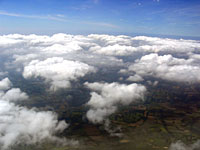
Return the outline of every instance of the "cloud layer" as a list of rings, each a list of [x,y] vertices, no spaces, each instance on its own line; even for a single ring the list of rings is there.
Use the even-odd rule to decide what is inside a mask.
[[[106,119],[106,118],[117,110],[117,105],[121,104],[122,105],[129,105],[129,104],[138,100],[142,100],[147,89],[143,86],[138,84],[130,84],[130,85],[115,83],[98,83],[100,82],[90,83],[86,82],[85,85],[86,86],[94,92],[91,92],[91,97],[88,103],[87,104],[90,108],[86,115],[89,120],[94,123],[100,123]]]
[[[5,68],[12,68],[20,72],[23,72],[24,78],[41,76],[51,83],[51,89],[54,90],[61,88],[69,87],[71,80],[76,80],[82,77],[88,73],[94,72],[93,66],[97,69],[104,67],[120,67],[124,69],[129,66],[128,72],[130,76],[127,80],[135,82],[139,82],[143,81],[143,76],[153,76],[157,78],[161,78],[166,80],[193,82],[199,81],[198,75],[199,71],[200,55],[199,57],[200,42],[196,40],[173,39],[142,36],[136,36],[134,37],[122,35],[117,36],[92,34],[87,36],[79,35],[69,35],[61,33],[50,36],[27,35],[13,34],[0,36],[0,41],[1,57],[7,56],[9,58],[4,63]],[[74,70],[68,71],[69,65],[75,66]],[[62,73],[58,68],[62,67],[63,69]],[[3,70],[0,72],[5,72],[8,70]],[[51,65],[55,67],[49,67],[48,65]],[[188,75],[189,71],[192,75]]]
[[[155,53],[151,53],[153,54],[146,55],[137,60],[133,64],[129,66],[128,70],[131,71],[132,71],[141,76],[152,76],[154,77],[172,81],[183,82],[187,82],[191,83],[200,82],[200,75],[199,77],[200,72],[200,68],[199,64],[195,63],[195,60],[193,59],[188,59],[176,58],[171,55],[167,55],[159,56],[159,55]]]
[[[65,88],[70,87],[70,81],[72,80],[76,80],[80,77],[82,77],[88,73],[95,72],[95,68],[88,65],[87,64],[76,61],[63,60],[65,59],[58,57],[51,57],[53,58],[49,58],[43,61],[35,60],[31,61],[24,69],[23,75],[25,78],[29,78],[33,77],[37,78],[38,77],[44,77],[48,83],[49,81],[51,85],[50,89],[54,91],[58,89],[59,88]]]
[[[60,33],[52,36],[23,35],[15,34],[0,36],[0,47],[2,52],[11,54],[11,53],[15,52],[15,54],[20,54],[41,53],[45,53],[48,55],[61,55],[76,52],[90,51],[90,52],[104,55],[121,56],[125,56],[137,53],[137,52],[156,53],[160,52],[169,53],[184,53],[195,52],[199,50],[200,46],[199,41],[193,40],[189,40],[179,39],[181,40],[164,38],[141,36],[134,37],[121,35],[117,36],[92,34],[87,36],[79,35],[73,36],[75,35],[69,35]]]
[[[15,71],[22,74],[25,79],[41,77],[50,85],[50,90],[55,91],[60,88],[69,88],[72,81],[76,82],[81,78],[90,73],[96,73],[97,82],[90,83],[86,82],[84,85],[91,90],[91,97],[87,105],[89,109],[86,115],[89,120],[94,123],[102,123],[113,113],[117,111],[118,105],[127,105],[138,100],[142,100],[147,89],[141,84],[123,84],[123,82],[130,82],[147,83],[153,86],[157,85],[158,81],[149,81],[149,77],[176,82],[182,82],[193,83],[200,82],[200,41],[196,40],[173,39],[142,36],[134,36],[136,37],[121,35],[117,36],[92,34],[87,36],[83,35],[69,35],[60,33],[51,36],[27,35],[13,34],[0,36],[0,78],[4,77]],[[26,143],[33,143],[42,141],[47,139],[55,141],[61,141],[54,134],[66,128],[67,124],[63,121],[59,122],[55,113],[51,112],[39,112],[35,109],[29,109],[16,105],[16,101],[25,100],[29,97],[18,88],[11,88],[12,84],[8,78],[4,78],[0,83],[0,144],[1,148],[5,148],[22,141]],[[115,74],[119,78],[121,83],[117,83],[112,79]],[[174,150],[178,144],[180,148],[183,144],[179,143],[171,146]],[[102,71],[100,79],[98,79],[99,76],[98,71]],[[189,150],[193,148],[189,147]]]
[[[57,115],[55,113],[51,112],[45,112],[43,111],[39,112],[33,109],[28,109],[24,107],[18,106],[14,103],[12,102],[22,100],[27,100],[28,96],[18,88],[11,88],[11,84],[10,79],[6,78],[0,81],[0,88],[1,86],[0,93],[0,149],[4,149],[8,148],[13,145],[21,143],[32,144],[39,143],[45,140],[58,141],[62,141],[64,140],[59,138],[55,136],[54,135],[58,132],[60,132],[64,130],[67,126],[67,125],[64,121],[60,121],[60,123],[57,119]]]

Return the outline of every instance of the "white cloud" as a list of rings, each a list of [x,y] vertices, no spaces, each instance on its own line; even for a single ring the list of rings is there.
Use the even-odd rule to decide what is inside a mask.
[[[140,50],[150,52],[157,52],[174,53],[185,53],[192,52],[200,48],[200,44],[199,41],[191,40],[187,40],[181,39],[179,40],[175,39],[163,38],[153,37],[141,36],[137,36],[132,38],[133,41],[137,41],[139,43],[138,46],[138,50]]]
[[[188,53],[190,54],[188,54],[190,59],[193,59],[194,62],[199,63],[200,63],[200,54]]]
[[[2,65],[6,63],[4,70],[12,67],[17,70],[24,69],[23,75],[26,79],[33,77],[41,77],[51,84],[51,90],[55,90],[62,88],[70,87],[70,82],[75,81],[89,73],[95,72],[96,68],[100,68],[114,70],[124,74],[122,79],[128,76],[127,80],[136,82],[146,80],[145,76],[149,76],[166,80],[182,82],[200,82],[200,57],[199,53],[200,47],[200,42],[196,40],[173,39],[142,36],[138,36],[134,37],[122,35],[117,36],[92,34],[87,36],[81,35],[69,35],[60,33],[50,36],[27,35],[13,34],[0,36],[0,42],[1,58],[7,59],[1,59]],[[0,119],[0,132],[6,132],[0,135],[2,145],[11,145],[18,142],[16,139],[21,139],[30,143],[29,139],[35,143],[36,136],[40,140],[47,138],[55,139],[54,133],[67,126],[64,122],[58,123],[56,114],[49,112],[38,112],[32,108],[31,110],[16,105],[15,102],[19,100],[27,99],[27,95],[18,89],[14,88],[10,89],[11,83],[8,78],[0,81]],[[90,100],[87,104],[90,108],[86,115],[91,122],[98,123],[103,121],[111,114],[117,111],[118,104],[123,105],[127,105],[133,102],[137,99],[142,99],[146,90],[144,86],[137,84],[132,84],[128,85],[116,83],[85,83],[86,86],[92,90]],[[158,81],[146,81],[153,86],[158,85]],[[99,23],[100,26],[115,27],[111,24]],[[0,76],[5,76],[4,72],[0,72]],[[9,15],[18,15],[16,14],[6,14]],[[120,67],[114,69],[111,67]],[[12,134],[14,138],[10,139]],[[94,23],[87,23],[94,25]],[[135,60],[139,57],[141,59]],[[48,123],[44,124],[43,121]],[[128,69],[123,69],[128,67]]]
[[[148,80],[147,82],[148,84],[153,86],[157,86],[159,82],[157,81],[151,82],[153,81]]]
[[[199,73],[200,75],[200,69],[199,64],[195,64],[193,59],[186,59],[176,58],[171,55],[166,55],[160,56],[157,54],[153,53],[153,54],[146,55],[142,57],[138,60],[136,60],[134,64],[130,65],[128,70],[136,72],[138,75],[143,76],[152,76],[154,77],[172,81],[183,82],[190,82],[188,83],[200,82],[200,78]]]
[[[137,50],[136,48],[131,46],[127,46],[116,44],[115,45],[111,45],[104,47],[103,48],[99,46],[93,47],[90,48],[90,51],[100,54],[106,55],[123,56],[129,55]]]
[[[51,85],[51,87],[50,89],[55,91],[56,90],[59,88],[65,88],[70,87],[70,81],[75,80],[76,80],[80,77],[82,77],[89,73],[95,72],[95,68],[84,63],[78,62],[79,61],[74,61],[64,60],[63,58],[57,57],[52,57],[54,58],[49,58],[43,61],[35,60],[31,61],[24,69],[23,75],[25,78],[38,77],[44,77],[48,83],[49,81]]]
[[[93,41],[97,44],[95,47],[91,47],[90,50],[96,53],[100,54],[118,56],[116,55],[122,56],[126,56],[132,54],[145,52],[146,53],[152,52],[157,53],[157,52],[172,53],[184,53],[193,52],[199,49],[200,45],[199,41],[191,40],[186,40],[180,39],[180,40],[164,38],[153,37],[141,36],[132,37],[128,36],[124,36],[122,35],[118,36],[102,35],[93,34],[88,36],[96,41]]]
[[[200,149],[200,140],[198,140],[198,141],[190,145],[187,145],[180,141],[175,142],[177,143],[172,143],[170,146],[169,150],[196,150]]]
[[[15,63],[22,63],[26,62],[26,63],[32,60],[37,58],[39,56],[36,54],[28,54],[24,55],[14,55],[13,58],[15,59]]]
[[[135,74],[134,76],[129,76],[127,79],[127,81],[131,81],[136,82],[144,81],[144,79],[139,75]]]
[[[18,106],[12,102],[14,101],[23,100],[28,98],[28,96],[19,89],[14,88],[16,89],[11,88],[11,83],[8,78],[6,78],[0,81],[0,85],[4,85],[0,90],[0,149],[4,149],[8,148],[13,145],[21,143],[32,144],[39,143],[45,140],[48,140],[56,142],[61,142],[66,140],[62,139],[61,139],[55,136],[56,133],[64,130],[67,126],[67,125],[64,121],[60,121],[60,123],[57,119],[57,115],[55,113],[51,112],[45,112],[43,111],[39,112],[33,109],[28,109],[24,107]]]
[[[89,37],[89,38],[94,40],[95,43],[99,45],[102,45],[102,47],[105,46],[118,44],[120,45],[131,46],[132,43],[131,38],[131,37],[123,35],[116,36],[110,35],[100,34],[102,35],[96,34],[92,34],[87,36]]]
[[[160,65],[160,67],[155,67],[150,73],[146,73],[145,66],[142,67],[141,64],[136,65],[142,68],[138,69],[136,75],[144,76],[145,73],[159,78],[167,79],[171,77],[173,81],[179,70],[173,72],[169,70],[168,74],[164,75],[158,74],[151,74],[158,71],[162,72],[164,70],[163,66],[167,66],[171,69],[177,69],[174,67],[178,67],[182,73],[181,78],[177,81],[183,81],[188,75],[187,73],[192,69],[192,76],[190,76],[186,82],[197,81],[198,77],[193,74],[198,73],[198,65],[200,61],[198,52],[200,48],[200,42],[195,40],[172,39],[155,37],[139,36],[134,37],[122,35],[117,36],[92,34],[87,36],[81,35],[69,35],[60,33],[50,36],[26,35],[15,34],[0,36],[0,48],[2,57],[6,55],[9,59],[4,62],[6,69],[10,69],[20,71],[24,69],[29,68],[31,63],[37,60],[39,64],[55,57],[62,58],[64,61],[83,62],[89,66],[95,66],[95,68],[110,67],[122,67],[119,69],[125,68],[137,58],[147,55],[152,52],[164,55],[164,54],[183,58],[184,63],[188,63],[183,65]],[[36,77],[41,76],[50,82],[52,86],[51,90],[55,90],[60,87],[70,87],[70,80],[75,80],[78,78],[84,76],[75,77],[69,76],[65,78],[63,77],[64,80],[53,80],[59,76],[57,75],[48,77],[44,72],[36,74],[32,73],[31,74]],[[54,74],[59,69],[51,68],[51,74],[55,70]],[[32,69],[36,70],[38,66],[34,65]],[[54,66],[61,65],[61,62],[54,64]],[[121,70],[121,74],[124,71],[128,74],[127,70]],[[129,74],[129,76],[134,76],[134,72]],[[131,77],[127,80],[136,80]],[[151,67],[152,63],[145,65]],[[166,77],[170,73],[171,73],[170,77]],[[180,61],[183,59],[176,58]],[[133,71],[135,69],[129,69]],[[185,69],[185,72],[182,70]]]
[[[67,53],[77,51],[83,49],[77,44],[79,43],[73,42],[67,44],[66,45],[62,44],[54,44],[51,46],[44,48],[42,51],[49,53],[53,53],[54,55],[54,53],[59,54]]]
[[[197,51],[200,47],[199,41],[191,40],[186,40],[180,39],[180,40],[164,38],[150,37],[142,36],[138,36],[134,37],[121,35],[117,36],[105,35],[92,34],[87,36],[79,35],[73,36],[75,35],[69,35],[60,33],[52,36],[23,35],[15,34],[0,36],[0,48],[8,53],[13,53],[16,55],[20,53],[25,54],[35,53],[36,54],[40,53],[48,55],[61,55],[79,51],[79,53],[84,53],[89,50],[94,53],[98,54],[118,56],[126,56],[131,54],[142,53],[156,52],[173,53],[185,53]]]
[[[95,26],[100,26],[110,28],[119,28],[119,26],[117,26],[117,25],[105,22],[92,22],[86,21],[82,21],[81,23]]]
[[[3,78],[5,79],[1,80],[0,85],[0,90],[5,90],[9,89],[12,84],[8,78]]]
[[[66,19],[65,15],[59,15],[61,14],[54,15],[50,14],[44,15],[32,15],[22,14],[14,13],[3,11],[0,10],[0,15],[14,17],[20,18],[35,19],[50,20],[62,22],[69,22],[77,24],[77,23],[82,24],[87,24],[92,25],[105,27],[110,28],[119,28],[118,26],[107,22],[92,22],[79,20],[73,21],[75,20]],[[84,10],[90,8],[90,6],[86,5],[84,5],[80,7],[72,7],[73,9],[78,10]],[[93,0],[94,4],[98,4],[99,0]]]
[[[77,36],[60,33],[52,36],[48,36],[26,35],[12,34],[10,35],[0,36],[0,43],[1,55],[5,55],[10,57],[15,60],[10,64],[11,68],[21,64],[25,66],[27,64],[31,61],[35,59],[42,60],[46,59],[50,57],[61,57],[65,59],[83,61],[90,64],[97,64],[100,66],[104,64],[119,64],[117,58],[99,55],[95,53],[92,54],[89,50],[92,47],[98,46],[98,45],[94,40],[93,38],[89,38],[89,36],[75,35]]]
[[[24,100],[28,99],[28,97],[26,93],[22,92],[21,91],[21,90],[17,88],[13,88],[9,90],[2,96],[3,101],[4,100],[11,101],[15,101]]]
[[[94,92],[91,92],[91,97],[87,105],[90,106],[90,110],[86,113],[87,117],[91,122],[96,123],[100,123],[104,121],[106,118],[117,110],[117,105],[119,104],[123,105],[127,105],[137,100],[142,100],[147,89],[143,86],[138,84],[130,84],[130,85],[115,83],[98,83],[100,82],[90,83],[86,82],[85,85],[86,86]]]
[[[21,14],[6,12],[0,11],[0,15],[8,16],[15,17],[25,18],[36,19],[44,19],[58,21],[67,22],[67,20],[66,19],[62,19],[64,18],[57,15],[56,16],[50,15],[42,15],[44,16],[40,15],[31,15]]]

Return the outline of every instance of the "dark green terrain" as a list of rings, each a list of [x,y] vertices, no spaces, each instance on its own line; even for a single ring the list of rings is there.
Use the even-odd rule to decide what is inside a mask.
[[[47,88],[40,79],[27,82],[22,78],[19,77],[18,80],[13,80],[14,86],[19,87],[30,95],[30,100],[22,102],[19,104],[30,108],[35,107],[40,110],[51,111],[55,111],[58,115],[60,120],[66,120],[70,125],[65,131],[57,136],[64,137],[70,140],[80,141],[78,145],[61,146],[50,142],[43,142],[43,144],[33,145],[18,145],[18,147],[14,147],[13,150],[35,150],[74,150],[72,149],[81,150],[134,150],[164,150],[169,148],[170,144],[179,140],[183,141],[184,143],[189,144],[196,142],[200,137],[200,85],[188,84],[172,83],[160,80],[158,86],[146,85],[148,92],[145,97],[145,101],[132,104],[128,106],[120,106],[117,112],[109,117],[110,123],[110,128],[108,128],[114,132],[110,133],[105,130],[104,124],[93,124],[88,121],[85,116],[88,109],[89,108],[85,105],[90,97],[90,91],[79,84],[74,84],[73,89],[62,89],[54,93],[43,89]]]

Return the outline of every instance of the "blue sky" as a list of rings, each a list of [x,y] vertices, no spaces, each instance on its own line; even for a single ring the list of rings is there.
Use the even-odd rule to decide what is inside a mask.
[[[27,34],[33,33],[38,34],[52,34],[60,32],[75,34],[106,33],[107,34],[124,34],[141,33],[154,34],[173,35],[196,36],[200,36],[200,0],[0,0],[0,34],[18,33]]]

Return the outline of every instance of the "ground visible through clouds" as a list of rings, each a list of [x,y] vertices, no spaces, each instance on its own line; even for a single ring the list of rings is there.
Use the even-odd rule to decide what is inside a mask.
[[[132,149],[151,150],[157,149],[162,150],[196,150],[200,148],[200,84],[200,41],[194,40],[175,39],[140,36],[133,37],[121,35],[117,36],[92,34],[87,36],[77,35],[56,34],[52,36],[24,35],[15,34],[0,36],[0,66],[0,149],[20,150],[24,149],[29,150],[64,150],[68,149],[73,150],[113,149],[126,150]]]

